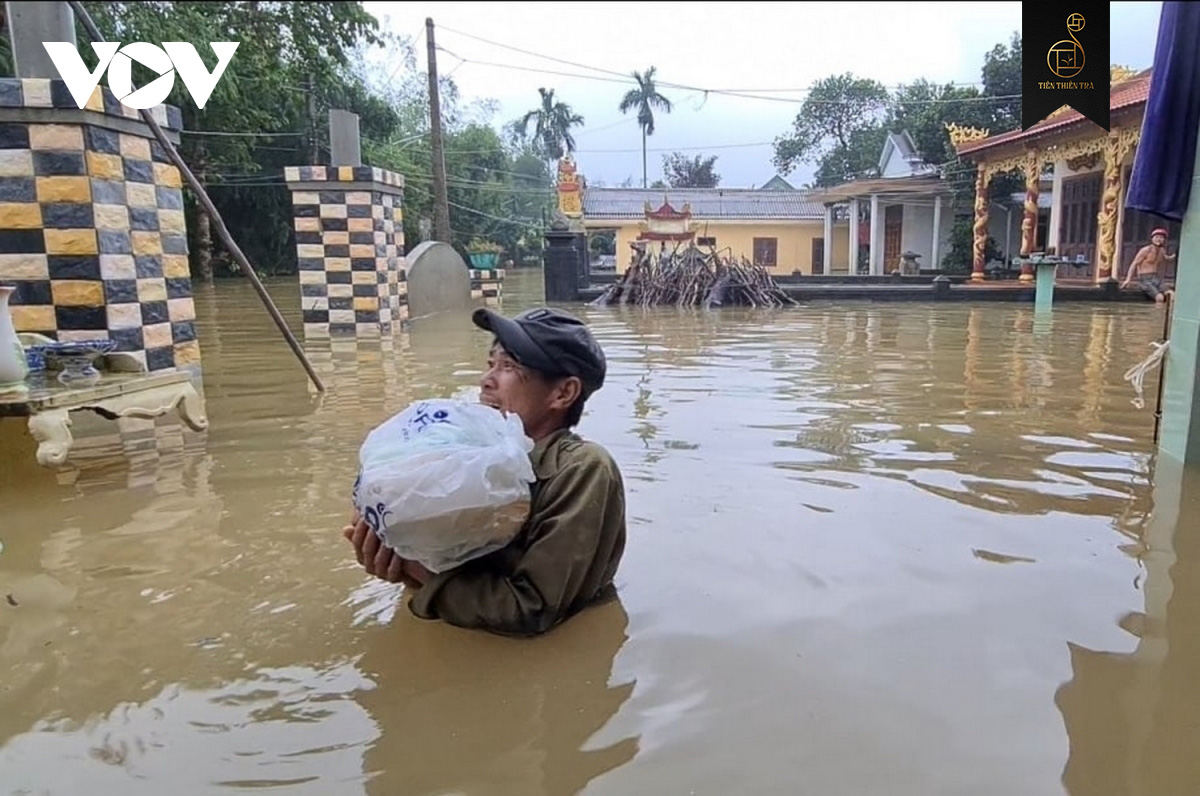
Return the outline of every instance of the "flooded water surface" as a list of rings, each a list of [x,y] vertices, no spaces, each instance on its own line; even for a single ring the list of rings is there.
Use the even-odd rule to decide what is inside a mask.
[[[74,458],[59,472],[36,467],[33,443],[18,420],[0,426],[0,792],[16,794],[221,794],[242,793],[517,796],[726,794],[1180,794],[1200,792],[1200,512],[1155,513],[1151,458],[1156,371],[1146,378],[1147,407],[1138,409],[1124,374],[1161,334],[1162,316],[1153,306],[1063,305],[1045,322],[1021,305],[818,304],[777,311],[581,308],[609,355],[609,381],[590,403],[579,431],[609,447],[626,476],[630,542],[618,579],[620,602],[589,610],[543,638],[521,642],[420,621],[408,614],[402,589],[366,577],[342,537],[359,444],[371,428],[418,397],[446,396],[477,383],[490,341],[462,316],[421,321],[388,343],[307,343],[329,392],[318,397],[247,285],[227,282],[197,295],[209,431],[195,435],[170,416],[153,423],[77,417]],[[540,273],[510,272],[503,309],[511,314],[540,300]],[[271,291],[298,329],[298,288],[281,281]]]

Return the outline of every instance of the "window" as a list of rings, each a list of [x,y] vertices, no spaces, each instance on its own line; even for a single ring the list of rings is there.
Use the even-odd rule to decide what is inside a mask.
[[[696,243],[697,247],[716,247],[716,237],[698,237]]]
[[[777,267],[777,238],[753,238],[753,260],[756,265],[772,268]]]

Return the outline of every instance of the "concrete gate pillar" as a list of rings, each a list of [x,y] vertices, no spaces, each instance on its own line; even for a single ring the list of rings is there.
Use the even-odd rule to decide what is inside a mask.
[[[285,167],[285,178],[292,195],[304,331],[306,336],[325,337],[332,334],[371,338],[391,334],[395,324],[407,318],[407,295],[403,217],[404,178],[398,173],[362,165],[357,114],[331,109],[329,119],[332,166]]]
[[[107,87],[98,85],[82,111],[47,58],[41,60],[29,43],[62,39],[65,3],[9,3],[11,33],[19,78],[0,79],[0,281],[17,287],[10,305],[17,331],[40,333],[63,342],[111,338],[153,372],[199,361],[180,174],[135,110],[122,106]],[[160,104],[152,112],[173,145],[178,143],[183,120],[178,108]]]

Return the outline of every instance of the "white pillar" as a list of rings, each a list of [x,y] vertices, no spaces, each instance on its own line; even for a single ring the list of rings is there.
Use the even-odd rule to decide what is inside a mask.
[[[870,238],[869,261],[869,274],[874,275],[881,275],[883,271],[882,254],[879,238],[879,199],[877,194],[872,194],[870,205]]]
[[[849,262],[848,273],[852,275],[857,273],[859,253],[859,236],[858,232],[859,222],[859,204],[857,199],[851,199],[849,205]]]
[[[832,269],[833,229],[833,204],[826,204],[825,209],[823,237],[823,274],[830,274]]]
[[[331,166],[362,166],[359,120],[359,115],[344,110],[333,109],[329,110],[329,131]]]
[[[931,258],[931,263],[929,267],[936,269],[940,268],[939,252],[940,246],[941,222],[942,198],[940,194],[935,195],[933,215],[933,232]]]

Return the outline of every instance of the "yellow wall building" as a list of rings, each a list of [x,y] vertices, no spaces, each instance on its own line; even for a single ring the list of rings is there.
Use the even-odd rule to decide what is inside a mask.
[[[631,258],[631,243],[639,238],[648,203],[652,210],[659,210],[665,203],[678,212],[690,208],[696,245],[706,249],[711,244],[718,250],[761,264],[780,274],[819,274],[824,272],[824,248],[826,241],[825,206],[802,191],[782,189],[639,189],[586,187],[583,193],[583,223],[589,234],[609,230],[616,232],[616,266],[619,273],[624,271]],[[848,225],[844,219],[834,222],[833,247],[831,273],[848,273]]]

